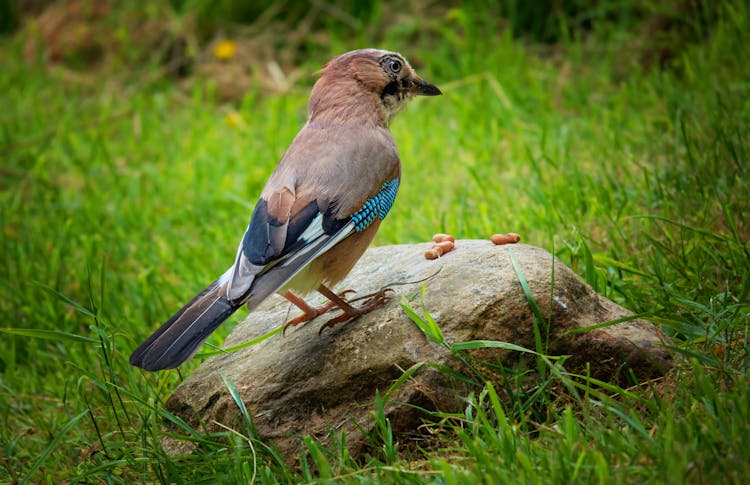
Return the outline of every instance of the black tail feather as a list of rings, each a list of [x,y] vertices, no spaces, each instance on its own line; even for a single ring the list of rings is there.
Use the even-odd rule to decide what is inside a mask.
[[[250,312],[259,305],[271,294],[278,291],[301,271],[314,259],[351,234],[353,227],[351,221],[332,236],[326,236],[298,251],[293,256],[253,277],[248,293],[235,300],[228,300],[226,286],[230,280],[231,269],[213,283],[175,314],[134,351],[130,358],[130,363],[146,370],[153,371],[175,368],[190,358],[200,345],[212,332],[241,306],[246,305]]]
[[[182,308],[158,329],[134,351],[130,358],[130,363],[146,370],[153,371],[175,368],[190,358],[204,340],[222,323],[242,305],[232,303],[225,297],[225,291],[221,291],[218,279]]]

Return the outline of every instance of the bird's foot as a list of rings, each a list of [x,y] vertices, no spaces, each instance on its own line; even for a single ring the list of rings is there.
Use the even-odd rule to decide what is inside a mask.
[[[330,309],[340,307],[336,302],[332,301],[320,306],[310,306],[302,299],[290,292],[288,292],[283,296],[305,313],[285,323],[282,331],[282,335],[284,334],[288,327],[294,326],[308,322],[321,315],[329,311]],[[336,295],[344,301],[346,294],[356,292],[353,290],[346,290]]]
[[[336,325],[354,320],[378,307],[386,302],[390,297],[389,293],[393,293],[393,289],[385,287],[373,293],[360,298],[365,300],[363,304],[357,308],[347,305],[349,308],[341,307],[344,313],[327,321],[326,323],[322,325],[319,331],[319,336],[325,328],[331,328]]]

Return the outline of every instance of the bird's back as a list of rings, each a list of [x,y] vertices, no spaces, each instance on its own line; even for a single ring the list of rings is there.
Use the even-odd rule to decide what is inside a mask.
[[[306,124],[293,141],[266,185],[261,197],[268,200],[281,187],[292,189],[298,198],[313,198],[332,205],[338,218],[346,218],[360,208],[367,199],[377,194],[382,184],[400,176],[400,162],[396,146],[388,129],[374,126],[362,126],[353,122],[349,124],[337,125]]]

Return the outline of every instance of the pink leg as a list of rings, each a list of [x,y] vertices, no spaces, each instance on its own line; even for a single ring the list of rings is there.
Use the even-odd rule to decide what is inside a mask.
[[[290,291],[287,291],[283,296],[293,304],[302,310],[303,314],[287,322],[284,326],[283,333],[285,332],[288,327],[298,325],[309,321],[333,308],[341,306],[329,297],[329,302],[321,306],[314,307],[309,305],[305,300],[299,297]],[[338,300],[342,301],[346,294],[354,290],[347,290],[338,295],[333,294]]]

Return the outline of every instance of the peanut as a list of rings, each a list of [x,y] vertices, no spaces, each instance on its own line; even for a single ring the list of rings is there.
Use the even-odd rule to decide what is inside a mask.
[[[455,243],[455,238],[451,235],[449,234],[437,233],[432,238],[435,243],[439,243],[445,241],[450,241]]]
[[[449,240],[445,240],[438,243],[433,244],[432,248],[425,252],[425,258],[430,260],[438,258],[444,254],[453,250],[455,246],[453,241]]]
[[[453,241],[448,240],[444,240],[433,245],[433,249],[439,249],[441,255],[451,251],[453,250],[455,246]]]
[[[520,241],[520,235],[513,233],[506,234],[493,234],[490,239],[496,245],[512,244]]]
[[[432,260],[436,259],[440,257],[440,255],[437,250],[433,249],[429,249],[431,250],[426,251],[424,255],[426,259],[431,260]]]

